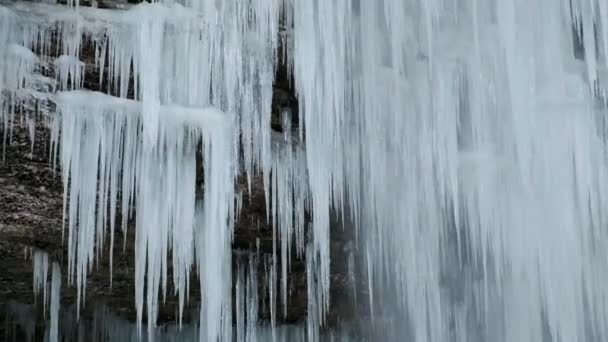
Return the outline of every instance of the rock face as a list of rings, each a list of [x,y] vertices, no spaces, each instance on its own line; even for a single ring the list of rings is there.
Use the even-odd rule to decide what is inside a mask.
[[[31,254],[33,249],[46,251],[52,260],[58,261],[64,268],[67,264],[66,238],[63,234],[63,186],[60,172],[49,157],[50,133],[42,119],[36,123],[35,138],[33,144],[28,133],[28,126],[17,113],[11,132],[7,129],[2,132],[6,137],[2,161],[0,165],[0,259],[2,263],[0,274],[0,305],[17,298],[24,303],[36,302],[32,289],[32,265]],[[102,256],[89,275],[86,290],[86,301],[83,313],[85,317],[89,314],[89,309],[99,302],[107,304],[111,310],[129,319],[135,319],[134,286],[134,230],[132,226],[126,236],[119,230],[116,231],[114,251],[113,272],[109,270],[108,243]],[[267,220],[266,202],[261,178],[255,179],[249,194],[244,179],[235,185],[243,190],[243,208],[236,224],[233,240],[233,279],[237,278],[236,260],[249,253],[256,253],[258,258],[260,306],[259,319],[270,320],[270,308],[264,262],[273,256],[273,237],[272,226]],[[327,323],[333,324],[348,318],[354,311],[351,286],[349,282],[346,249],[351,237],[337,233],[332,235],[332,267],[331,288],[332,307]],[[288,302],[286,315],[277,314],[278,323],[295,323],[305,321],[307,313],[307,293],[305,261],[294,256],[289,269],[288,284]],[[281,113],[287,108],[292,115],[292,122],[297,123],[298,104],[285,66],[281,66],[276,75],[272,106],[272,129],[281,132]],[[82,50],[82,59],[85,63],[84,88],[95,91],[102,90],[106,84],[98,84],[99,75],[94,66],[94,48],[85,44]],[[178,298],[169,295],[159,311],[159,322],[174,320]],[[62,305],[76,302],[76,290],[68,285],[62,288]],[[188,309],[184,311],[188,320],[188,313],[199,305],[199,295],[197,286],[192,286]],[[64,271],[62,284],[70,284]],[[282,304],[278,295],[276,307],[281,308]],[[111,7],[110,3],[100,2],[105,7]],[[192,284],[197,281],[193,275]]]

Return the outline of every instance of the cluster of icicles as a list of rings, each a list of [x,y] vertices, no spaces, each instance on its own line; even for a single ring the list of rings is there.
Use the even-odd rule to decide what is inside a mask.
[[[0,88],[3,92],[2,120],[7,133],[14,110],[51,101],[57,112],[50,117],[54,146],[52,160],[59,159],[64,181],[69,256],[68,281],[75,282],[82,300],[86,276],[107,239],[113,244],[115,216],[121,213],[124,230],[132,207],[136,208],[136,299],[139,325],[146,307],[150,334],[159,303],[157,298],[168,291],[168,260],[172,260],[174,290],[180,298],[180,315],[188,292],[190,270],[196,267],[201,287],[200,340],[232,339],[231,238],[240,203],[234,189],[235,177],[243,172],[251,184],[254,175],[263,174],[267,205],[281,253],[281,296],[285,297],[289,251],[292,245],[306,258],[308,282],[308,339],[315,341],[330,304],[330,229],[334,213],[351,224],[368,289],[371,333],[389,340],[434,341],[602,341],[608,339],[608,197],[607,111],[603,87],[608,66],[608,3],[601,0],[189,0],[140,5],[121,11],[10,2],[0,6]],[[270,129],[270,110],[279,43],[283,45],[299,100],[298,133],[274,137]],[[106,71],[113,96],[82,91],[83,65],[79,59],[83,35],[96,44],[95,67]],[[205,172],[203,200],[195,197],[196,155],[201,149]],[[61,56],[52,62],[37,57],[58,48]],[[47,79],[35,71],[47,67],[55,69],[55,79]],[[304,234],[306,210],[312,214],[309,235]],[[126,99],[131,86],[136,100]]]
[[[200,327],[197,323],[188,324],[170,323],[142,332],[136,324],[113,313],[111,309],[102,303],[96,303],[91,311],[90,317],[79,319],[79,309],[76,303],[60,309],[61,279],[60,267],[57,261],[51,261],[49,255],[43,251],[25,248],[25,257],[32,260],[33,268],[33,288],[36,299],[43,301],[34,305],[21,303],[18,299],[3,303],[0,317],[4,317],[5,330],[3,337],[9,340],[13,340],[25,338],[24,342],[42,341],[49,342],[67,341],[134,342],[141,340],[175,342],[194,341],[200,338]],[[242,255],[237,258],[235,289],[235,306],[236,310],[234,332],[236,341],[285,341],[302,342],[307,341],[306,329],[301,325],[285,325],[281,326],[261,325],[258,322],[259,301],[258,296],[258,255],[254,254]],[[332,330],[324,331],[320,337],[325,341],[351,341],[357,337],[347,334],[344,329],[340,331]],[[36,328],[40,325],[37,316],[40,312],[47,322],[43,331]],[[48,273],[52,262],[52,274]],[[192,310],[191,315],[195,315],[197,310]],[[47,293],[50,289],[50,298]]]
[[[49,287],[49,255],[45,252],[36,250],[26,249],[25,254],[26,258],[31,256],[33,263],[33,291],[36,297],[40,297],[40,292],[42,292],[42,311],[46,316],[46,311],[47,304],[50,300],[49,313],[49,322],[47,331],[45,334],[45,341],[52,342],[58,342],[59,330],[60,301],[61,283],[62,279],[60,265],[56,262],[52,262],[52,270],[50,282],[50,299],[47,295],[47,291]],[[24,319],[19,320],[24,323],[26,331],[31,332],[35,328],[36,320],[31,318],[35,316],[22,315]],[[28,340],[32,342],[33,334],[27,333]],[[7,315],[13,313],[13,309],[7,308]]]

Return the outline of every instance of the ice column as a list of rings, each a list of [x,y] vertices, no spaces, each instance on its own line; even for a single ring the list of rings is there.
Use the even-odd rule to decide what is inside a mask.
[[[61,299],[61,272],[60,267],[58,263],[54,262],[52,270],[51,289],[50,319],[50,328],[49,332],[50,338],[50,342],[57,342],[59,334],[59,318]]]

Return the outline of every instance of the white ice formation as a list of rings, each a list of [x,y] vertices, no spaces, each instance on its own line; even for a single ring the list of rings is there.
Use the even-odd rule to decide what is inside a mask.
[[[54,342],[59,341],[59,322],[61,303],[61,285],[62,281],[61,270],[58,262],[52,262],[50,285],[48,282],[49,266],[50,266],[48,253],[40,250],[29,251],[32,255],[33,267],[33,284],[34,294],[37,299],[40,295],[41,290],[43,300],[42,311],[44,318],[48,317],[48,327],[45,337],[45,341]],[[14,303],[6,306],[7,321],[12,320],[24,330],[28,341],[34,341],[35,337],[35,327],[36,323],[35,314],[21,304]],[[47,315],[47,303],[50,301],[48,316]],[[50,296],[47,295],[47,289],[50,289]],[[11,315],[13,319],[9,319]]]
[[[47,298],[47,284],[49,265],[48,254],[45,252],[37,250],[33,252],[33,290],[35,297],[39,297],[41,291],[42,292],[42,296],[43,312],[46,312]]]
[[[180,314],[188,294],[190,271],[195,267],[202,291],[199,340],[254,340],[248,316],[240,308],[233,325],[231,236],[241,197],[234,190],[235,177],[244,172],[251,188],[252,177],[263,174],[269,220],[273,225],[276,247],[268,272],[279,285],[269,296],[285,298],[291,248],[306,258],[308,282],[308,340],[316,341],[330,307],[330,238],[336,229],[349,229],[357,238],[358,276],[366,275],[369,335],[388,340],[434,341],[603,341],[608,339],[608,236],[608,164],[605,84],[608,67],[608,3],[602,0],[194,0],[169,0],[118,11],[22,2],[2,2],[0,9],[0,116],[6,137],[17,112],[49,105],[54,144],[64,179],[69,258],[68,279],[76,285],[82,303],[87,276],[108,237],[112,246],[119,212],[124,230],[131,211],[136,210],[136,299],[139,324],[146,307],[149,335],[153,335],[159,296],[168,292],[168,264],[171,260],[173,287],[180,297]],[[272,88],[281,42],[299,102],[297,123],[285,120],[286,134],[277,137],[270,130]],[[95,46],[94,64],[109,95],[81,90],[85,65],[81,63],[83,38]],[[198,204],[195,185],[197,156],[203,154],[204,196]],[[236,306],[243,308],[242,296],[250,286],[238,271]],[[350,223],[338,228],[331,224],[335,215]],[[310,234],[305,234],[307,212],[311,213]],[[59,47],[53,60],[43,58]],[[275,335],[275,307],[271,327]]]
[[[61,303],[61,272],[59,264],[56,262],[53,263],[51,285],[50,311],[49,338],[49,342],[57,342],[59,334],[59,319]]]

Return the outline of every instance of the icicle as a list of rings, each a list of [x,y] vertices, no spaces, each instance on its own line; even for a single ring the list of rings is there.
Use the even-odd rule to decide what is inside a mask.
[[[84,63],[78,60],[75,56],[63,55],[54,60],[55,72],[61,90],[69,90],[78,89],[82,87],[84,68]]]
[[[43,295],[43,313],[47,314],[46,313],[47,297],[47,278],[49,266],[48,255],[46,252],[36,250],[33,255],[33,288],[34,294],[37,299],[41,290]]]
[[[205,310],[201,310],[201,317],[205,317],[205,321],[201,320],[201,326],[204,324],[208,340],[215,340],[220,337],[224,339],[231,338],[228,331],[221,337],[222,318],[225,322],[232,315],[227,311],[231,304],[231,245],[232,227],[227,226],[228,218],[233,211],[232,204],[234,196],[233,158],[231,141],[232,137],[232,124],[226,120],[221,125],[213,128],[203,139],[203,162],[207,167],[204,177],[204,201],[202,207],[201,222],[196,223],[200,227],[196,246],[199,269],[199,274],[214,275],[201,277],[201,291],[204,295]]]
[[[84,318],[77,322],[73,306],[68,306],[59,310],[60,316],[60,323],[57,329],[59,340],[71,338],[80,341],[90,340],[99,341],[135,342],[141,340],[149,340],[175,342],[196,340],[199,332],[197,324],[188,324],[180,328],[178,324],[172,323],[167,323],[155,330],[152,335],[145,334],[139,338],[137,330],[137,325],[113,312],[110,307],[100,304],[93,309],[91,317]],[[13,337],[18,339],[24,336],[20,333],[25,331],[26,341],[33,341],[35,336],[36,321],[31,318],[35,311],[33,306],[29,305],[10,303],[7,307],[7,317],[11,323],[5,337],[9,339]],[[300,324],[294,325],[290,324],[277,327],[277,340],[283,342],[303,342],[308,341],[306,334],[305,326]],[[330,329],[320,334],[320,340],[325,341],[360,341],[361,339],[348,333],[348,327],[342,331]],[[248,336],[247,341],[271,341],[272,331],[267,325],[256,325],[251,340]],[[50,330],[46,331],[45,340],[51,340]]]
[[[140,25],[139,26],[139,74],[141,85],[142,117],[143,131],[146,148],[151,145],[155,145],[158,137],[160,108],[160,75],[163,39],[163,33],[165,17],[165,13],[162,6],[148,6],[141,7],[144,11],[132,13],[139,14]]]
[[[271,327],[272,333],[272,340],[273,342],[277,340],[276,331],[277,333],[276,317],[277,313],[276,308],[277,274],[277,260],[276,253],[273,253],[272,257],[266,261],[267,265],[267,271],[266,271],[268,295],[270,306]]]
[[[345,113],[349,109],[346,102],[348,54],[346,42],[352,29],[352,6],[349,1],[320,2],[317,10],[315,2],[294,1],[294,69],[295,83],[300,105],[299,112],[302,117],[306,134],[306,157],[311,207],[313,216],[312,229],[313,247],[307,257],[315,260],[310,269],[318,275],[318,284],[320,291],[309,291],[311,295],[318,296],[317,303],[320,307],[319,323],[323,323],[330,302],[329,295],[329,248],[330,234],[329,230],[330,210],[333,205],[340,208],[345,195],[343,185],[343,168],[350,169],[344,162],[349,153],[343,151],[343,144],[349,146],[341,139],[347,132],[342,131],[346,126]],[[333,26],[334,21],[328,13],[341,13],[335,29],[325,29],[325,25]],[[328,65],[337,66],[326,70],[316,69]],[[333,113],[324,116],[320,113]],[[359,169],[353,164],[352,169]],[[320,30],[315,24],[321,25]]]
[[[214,109],[191,109],[173,106],[161,106],[162,128],[158,143],[163,149],[146,150],[137,144],[140,104],[134,101],[115,98],[97,93],[71,92],[61,94],[58,99],[62,114],[62,162],[65,179],[70,179],[69,230],[70,261],[69,276],[71,280],[75,268],[79,298],[83,295],[87,269],[92,265],[95,249],[103,240],[104,219],[94,220],[96,197],[112,203],[117,200],[114,180],[123,175],[122,199],[129,204],[133,186],[137,187],[136,248],[136,283],[144,285],[144,274],[147,279],[146,302],[149,320],[149,334],[153,328],[157,307],[157,295],[160,289],[166,290],[167,253],[173,250],[174,280],[180,296],[184,296],[194,253],[193,245],[195,202],[195,149],[198,141],[203,138],[205,165],[213,166],[206,173],[205,199],[204,220],[200,223],[207,227],[217,227],[219,233],[209,232],[208,242],[216,245],[219,237],[225,246],[230,241],[231,227],[224,226],[233,209],[228,204],[228,198],[233,198],[232,177],[225,177],[232,170],[229,145],[230,127],[222,113]],[[137,285],[135,291],[140,318],[144,301],[142,285]],[[210,259],[225,258],[230,249],[226,246]],[[98,174],[102,176],[99,185],[82,177]],[[119,143],[121,154],[105,145]],[[223,279],[212,286],[223,287]],[[217,293],[218,300],[227,297]],[[201,247],[201,252],[210,249]],[[100,208],[108,208],[104,203]]]
[[[257,279],[258,271],[257,265],[258,261],[258,257],[253,254],[249,254],[248,269],[248,277],[246,283],[246,299],[245,301],[247,310],[246,315],[246,342],[253,342],[258,341],[257,337],[258,323],[258,277]]]
[[[235,294],[236,321],[236,341],[245,341],[245,309],[245,304],[242,300],[247,296],[242,293],[247,289],[243,289],[245,282],[245,274],[244,269],[241,264],[241,262],[237,261],[237,274]]]
[[[61,272],[59,264],[55,262],[53,264],[51,286],[51,293],[50,316],[50,330],[49,334],[50,338],[50,342],[57,342],[59,334],[59,317],[61,301]]]
[[[306,209],[305,204],[307,196],[307,187],[306,168],[302,146],[294,142],[291,132],[290,112],[286,111],[283,115],[283,136],[273,137],[273,156],[271,172],[271,199],[272,222],[274,229],[278,230],[281,254],[280,258],[281,274],[280,286],[283,317],[287,315],[287,278],[291,257],[291,249],[295,239],[297,255],[301,256],[304,250],[304,214]]]
[[[307,315],[307,325],[308,341],[315,342],[319,340],[319,331],[320,319],[319,314],[320,306],[318,302],[319,297],[317,293],[318,289],[317,281],[316,277],[317,273],[315,269],[315,254],[310,243],[307,247],[306,269],[307,283],[307,302],[308,306]]]

